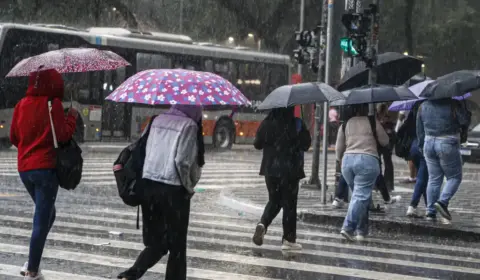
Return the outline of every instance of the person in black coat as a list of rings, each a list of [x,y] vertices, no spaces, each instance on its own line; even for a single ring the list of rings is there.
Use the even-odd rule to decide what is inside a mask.
[[[259,150],[263,150],[263,156],[260,171],[260,175],[265,176],[269,199],[260,221],[257,225],[253,240],[256,245],[261,246],[268,227],[281,210],[283,208],[283,229],[282,250],[299,250],[303,247],[296,243],[296,234],[297,204],[299,185],[300,179],[305,178],[304,167],[304,152],[308,150],[311,144],[311,136],[304,122],[300,119],[294,117],[294,108],[280,108],[278,109],[273,109],[261,124],[257,131],[256,137],[254,143],[255,148]]]

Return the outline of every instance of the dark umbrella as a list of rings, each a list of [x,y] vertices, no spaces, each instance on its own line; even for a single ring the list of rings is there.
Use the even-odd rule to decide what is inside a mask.
[[[430,99],[434,99],[451,98],[457,96],[462,96],[469,92],[471,92],[480,88],[480,71],[472,70],[461,70],[439,77],[433,82],[427,85],[420,95],[422,97]]]
[[[403,86],[398,86],[398,87],[387,85],[377,85],[373,86],[365,86],[358,88],[352,89],[348,91],[342,92],[345,96],[347,98],[343,101],[332,102],[331,106],[350,105],[357,104],[374,103],[389,102],[393,101],[406,100],[417,99],[414,93],[407,88]]]
[[[420,72],[423,61],[417,58],[394,52],[388,52],[378,55],[377,63],[377,83],[380,84],[401,85],[404,83],[414,75]],[[363,61],[348,69],[337,88],[339,91],[343,91],[358,87],[360,87],[368,84],[368,74],[369,70]]]
[[[344,96],[334,88],[324,83],[314,82],[316,83],[303,83],[292,85],[287,85],[279,87],[272,91],[258,107],[259,110],[266,110],[276,108],[283,108],[292,106],[305,104],[320,103],[328,101],[330,102],[344,99]]]
[[[409,87],[410,87],[416,84],[423,82],[427,80],[432,80],[431,78],[427,76],[423,73],[420,73],[413,76],[403,84],[404,86]]]

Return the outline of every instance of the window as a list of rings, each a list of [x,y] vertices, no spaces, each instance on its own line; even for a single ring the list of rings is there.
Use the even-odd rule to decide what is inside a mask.
[[[170,58],[166,56],[158,54],[142,53],[137,53],[137,72],[138,72],[150,69],[154,69],[171,68],[172,63]]]

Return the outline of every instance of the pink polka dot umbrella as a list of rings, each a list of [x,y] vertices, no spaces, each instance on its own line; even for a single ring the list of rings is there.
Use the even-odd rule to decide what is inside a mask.
[[[92,48],[66,48],[52,51],[24,59],[17,64],[7,75],[7,77],[24,76],[29,76],[31,72],[35,72],[40,69],[45,70],[50,69],[54,69],[61,73],[85,72],[94,71],[113,70],[130,65],[130,63],[114,52]]]
[[[200,105],[204,106],[213,105],[227,105],[248,106],[252,104],[240,91],[227,80],[215,74],[207,72],[193,71],[181,69],[152,69],[140,72],[129,78],[110,94],[106,99],[116,102],[136,103],[154,105],[180,104],[189,105]]]

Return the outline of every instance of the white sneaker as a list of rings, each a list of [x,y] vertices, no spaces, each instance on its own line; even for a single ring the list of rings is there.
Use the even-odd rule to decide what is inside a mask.
[[[355,241],[355,239],[353,235],[344,230],[341,230],[340,234],[346,239],[351,242]]]
[[[445,225],[449,225],[453,224],[450,222],[452,221],[445,218],[442,216],[440,216],[440,223]]]
[[[392,204],[400,201],[401,200],[401,196],[397,195],[398,196],[392,196],[389,201],[385,201],[385,204]]]
[[[362,235],[356,235],[355,237],[356,241],[361,242],[365,241],[366,237]]]
[[[36,276],[30,276],[28,275],[24,276],[24,280],[45,280],[45,279],[41,272],[39,271]]]
[[[406,214],[409,217],[418,217],[418,213],[417,208],[413,207],[414,206],[409,206]]]
[[[23,276],[25,276],[27,271],[28,271],[28,262],[29,261],[25,262],[20,271],[20,274]]]
[[[281,249],[284,250],[302,250],[302,245],[297,243],[292,243],[286,240],[283,240],[283,243]]]
[[[333,207],[339,209],[343,208],[345,203],[345,202],[336,198],[335,198],[332,204]]]

